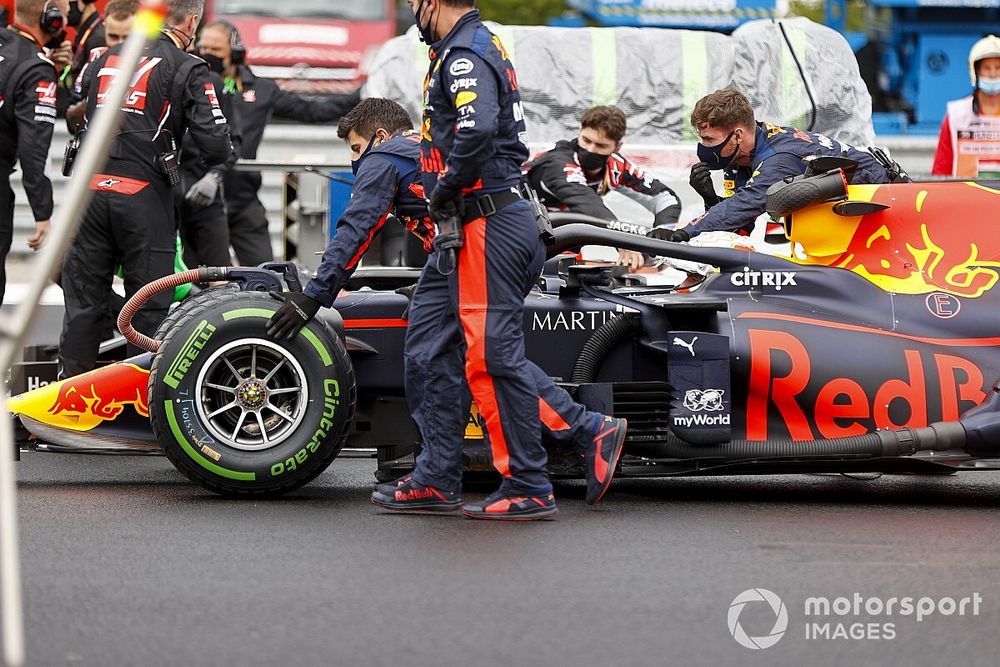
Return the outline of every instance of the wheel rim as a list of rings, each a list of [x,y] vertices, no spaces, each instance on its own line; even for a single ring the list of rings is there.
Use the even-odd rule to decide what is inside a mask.
[[[202,367],[197,379],[196,408],[209,434],[219,442],[239,450],[260,451],[277,446],[295,432],[303,419],[308,400],[308,389],[304,372],[297,360],[285,349],[267,340],[254,338],[234,341],[213,352]]]

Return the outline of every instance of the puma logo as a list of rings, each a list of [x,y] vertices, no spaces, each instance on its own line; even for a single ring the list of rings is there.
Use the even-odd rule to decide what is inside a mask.
[[[692,357],[695,357],[694,344],[698,340],[698,336],[695,336],[689,344],[678,337],[673,338],[672,344],[680,346],[687,348],[690,352]]]

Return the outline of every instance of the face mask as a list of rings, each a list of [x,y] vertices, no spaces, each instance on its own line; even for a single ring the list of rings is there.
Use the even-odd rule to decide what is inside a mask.
[[[980,78],[978,81],[978,89],[985,94],[990,95],[995,95],[1000,94],[1000,78]]]
[[[200,53],[199,55],[208,65],[211,71],[222,74],[225,68],[224,59],[216,55],[204,53]]]
[[[376,146],[375,142],[378,137],[377,133],[376,135],[373,135],[366,148],[361,154],[357,160],[352,160],[351,163],[352,172],[356,175],[360,166],[360,162],[364,157],[372,148]],[[381,141],[378,143],[382,143]]]
[[[597,171],[604,168],[609,156],[589,151],[581,147],[577,147],[576,154],[581,167],[586,171]]]
[[[189,51],[193,43],[193,36],[175,26],[164,24],[164,30],[173,34],[175,38],[182,42],[180,48],[185,51]]]
[[[425,13],[426,2],[421,2],[414,13],[416,25],[419,33],[419,37],[420,41],[428,45],[432,45],[435,41],[431,25],[431,19],[429,15],[426,28],[422,24],[422,20]]]
[[[727,146],[729,142],[733,137],[736,130],[735,128],[722,142],[715,146],[709,147],[699,143],[696,150],[699,160],[708,164],[708,168],[712,170],[717,170],[726,168],[734,161],[738,153],[738,149],[727,159],[722,156],[722,152]]]
[[[78,27],[82,20],[83,12],[80,10],[77,2],[72,2],[67,16],[67,24],[73,27]]]

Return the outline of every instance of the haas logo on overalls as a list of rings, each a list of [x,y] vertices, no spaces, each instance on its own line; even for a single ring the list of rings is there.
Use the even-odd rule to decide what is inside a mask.
[[[140,60],[140,65],[131,79],[128,91],[122,105],[122,110],[137,112],[144,111],[146,102],[149,79],[153,70],[163,59],[158,57],[151,59],[147,57]],[[119,73],[119,55],[111,55],[98,72],[99,83],[98,96],[98,107],[102,106],[115,78]]]

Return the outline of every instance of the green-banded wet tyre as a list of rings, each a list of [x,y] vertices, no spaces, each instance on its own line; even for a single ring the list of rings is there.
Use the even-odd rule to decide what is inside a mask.
[[[342,341],[323,323],[314,319],[291,341],[275,342],[265,335],[266,322],[281,304],[265,293],[213,290],[179,306],[165,325],[160,349],[155,356],[149,379],[150,417],[153,431],[169,460],[192,481],[213,492],[233,496],[278,495],[300,487],[315,478],[332,462],[344,445],[355,409],[356,393],[353,369]]]
[[[240,287],[233,283],[226,283],[222,285],[197,291],[192,291],[183,301],[172,308],[158,328],[154,337],[159,340],[163,340],[167,333],[175,326],[177,322],[186,312],[181,306],[192,307],[193,303],[209,302],[221,293],[238,292]]]

